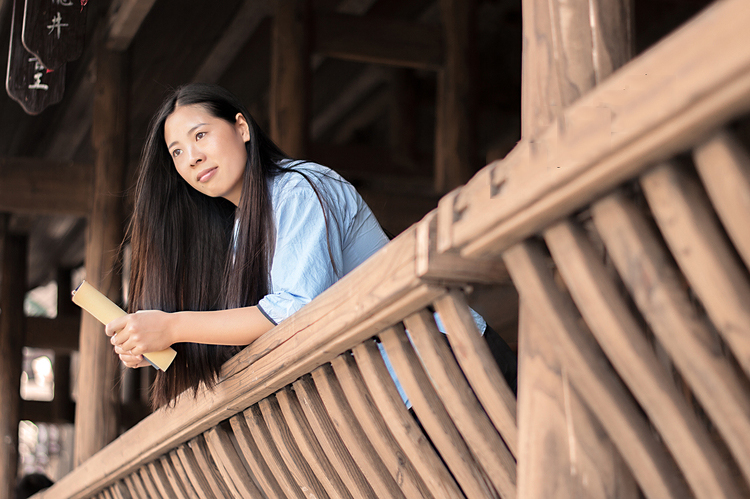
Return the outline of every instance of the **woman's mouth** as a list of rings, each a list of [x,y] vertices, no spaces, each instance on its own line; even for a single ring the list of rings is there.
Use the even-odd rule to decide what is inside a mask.
[[[197,178],[198,182],[202,183],[207,181],[214,176],[218,168],[219,167],[213,167],[204,170],[200,172]]]

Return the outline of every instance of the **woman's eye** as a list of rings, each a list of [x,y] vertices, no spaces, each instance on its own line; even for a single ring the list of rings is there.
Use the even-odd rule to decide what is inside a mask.
[[[196,140],[199,140],[205,136],[206,132],[198,132],[196,135]]]
[[[174,158],[178,157],[181,153],[182,151],[179,149],[175,149],[174,151],[173,149],[172,155]]]

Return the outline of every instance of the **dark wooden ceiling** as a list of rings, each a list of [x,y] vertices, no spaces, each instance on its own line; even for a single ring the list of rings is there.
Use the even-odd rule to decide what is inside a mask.
[[[434,208],[440,194],[434,191],[431,179],[434,147],[436,76],[430,69],[408,69],[316,55],[312,57],[312,102],[310,159],[324,163],[342,172],[359,188],[387,229],[396,234]],[[267,128],[272,0],[224,0],[220,2],[172,0],[114,1],[118,4],[152,4],[125,52],[129,62],[129,85],[128,160],[132,171],[139,155],[148,122],[167,89],[189,81],[215,81],[239,95],[259,122]],[[471,163],[479,170],[490,156],[497,157],[507,153],[520,137],[521,29],[521,0],[477,0],[476,28],[477,98],[479,106],[475,119],[479,143]],[[35,116],[26,115],[18,104],[3,93],[0,99],[0,159],[25,158],[89,165],[94,163],[90,137],[93,85],[92,43],[88,41],[82,58],[68,64],[64,101]],[[54,278],[58,268],[73,268],[83,263],[86,218],[71,213],[37,213],[26,210],[12,214],[11,228],[30,234],[29,287],[34,287]],[[439,4],[434,0],[313,0],[316,14],[341,13],[440,28]],[[705,6],[708,0],[635,0],[636,51],[641,51]],[[94,40],[96,29],[104,29],[112,8],[109,0],[88,0],[88,40]],[[0,0],[0,52],[8,54],[11,0]],[[0,182],[12,177],[0,176]]]

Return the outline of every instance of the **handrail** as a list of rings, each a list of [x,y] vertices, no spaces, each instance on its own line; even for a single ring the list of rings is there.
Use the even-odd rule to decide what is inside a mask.
[[[494,256],[642,172],[652,162],[678,153],[720,124],[745,112],[750,106],[750,13],[745,0],[721,1],[625,67],[565,111],[562,119],[533,142],[523,140],[506,159],[488,165],[465,185],[440,199],[439,207],[394,240],[357,269],[225,364],[215,390],[181,397],[173,409],[163,409],[152,414],[37,497],[87,497],[268,396],[446,295],[450,286],[474,281],[501,282],[508,278],[504,267]]]

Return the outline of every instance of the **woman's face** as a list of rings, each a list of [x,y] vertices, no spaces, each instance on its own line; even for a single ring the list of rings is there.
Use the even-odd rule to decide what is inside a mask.
[[[233,124],[211,114],[206,108],[199,104],[177,106],[165,121],[164,132],[167,147],[178,172],[187,183],[197,190],[211,197],[224,197],[238,206],[241,194],[243,174],[246,166],[247,156],[245,143],[249,138],[249,127],[242,113],[237,114]]]

